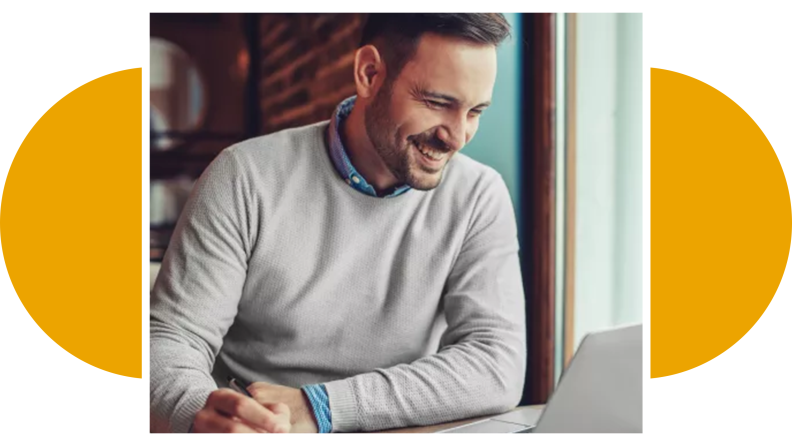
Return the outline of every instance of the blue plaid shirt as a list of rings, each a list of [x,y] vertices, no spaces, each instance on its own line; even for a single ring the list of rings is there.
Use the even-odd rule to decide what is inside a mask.
[[[353,96],[341,102],[336,109],[330,122],[329,141],[329,154],[333,164],[341,177],[349,185],[358,191],[371,196],[378,197],[375,189],[358,172],[352,164],[343,145],[340,134],[340,129],[344,120],[350,113],[357,97]],[[319,433],[328,433],[332,431],[332,425],[328,394],[323,384],[305,385],[302,389],[311,404],[318,427]],[[397,196],[411,189],[409,185],[398,186],[382,197],[387,198]]]

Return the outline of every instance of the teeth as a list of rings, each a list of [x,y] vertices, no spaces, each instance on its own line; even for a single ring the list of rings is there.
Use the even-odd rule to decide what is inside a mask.
[[[434,160],[438,161],[442,159],[442,153],[435,151],[431,149],[427,149],[420,147],[418,147],[418,149],[421,153]]]

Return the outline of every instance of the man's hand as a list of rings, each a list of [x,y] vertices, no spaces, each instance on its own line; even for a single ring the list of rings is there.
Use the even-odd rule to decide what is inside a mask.
[[[198,433],[287,433],[291,431],[290,414],[289,407],[285,404],[277,403],[264,405],[246,396],[232,390],[223,388],[211,393],[204,407],[196,415],[193,426],[193,432]]]
[[[247,389],[253,396],[255,400],[264,405],[269,405],[277,403],[283,403],[287,405],[290,410],[291,416],[291,432],[296,433],[318,433],[318,426],[311,405],[304,393],[299,389],[283,386],[275,385],[263,382],[254,382]]]

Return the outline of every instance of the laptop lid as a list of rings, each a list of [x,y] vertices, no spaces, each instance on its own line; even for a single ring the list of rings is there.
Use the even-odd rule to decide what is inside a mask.
[[[642,432],[642,323],[590,333],[585,336],[567,369],[562,375],[556,390],[552,395],[533,432],[538,433],[567,433]]]

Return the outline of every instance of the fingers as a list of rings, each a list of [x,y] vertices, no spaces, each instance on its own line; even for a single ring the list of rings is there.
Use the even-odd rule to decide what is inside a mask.
[[[267,383],[263,382],[254,382],[247,386],[246,390],[255,396],[257,392],[262,391],[268,389],[271,385]]]
[[[289,407],[287,404],[278,402],[280,403],[264,403],[263,405],[273,413],[277,417],[281,420],[286,420],[286,424],[291,428],[293,422],[291,412]]]
[[[239,420],[230,418],[209,408],[204,408],[195,416],[193,432],[198,433],[257,433],[257,431]]]
[[[212,393],[207,402],[207,406],[219,413],[229,418],[237,417],[253,428],[260,428],[270,432],[289,432],[291,427],[287,407],[285,416],[282,408],[278,408],[280,413],[276,413],[258,403],[254,400],[229,389],[221,389]]]
[[[277,402],[279,403],[268,404],[264,404],[264,406],[277,415],[283,415],[290,416],[290,410],[287,404]]]
[[[252,394],[254,399],[272,412],[277,415],[284,415],[286,419],[291,419],[292,416],[289,405],[283,402],[289,400],[290,396],[286,391],[294,391],[295,389],[282,386],[278,386],[263,382],[255,382],[247,387],[247,391]],[[301,391],[297,389],[297,394],[302,395]]]

